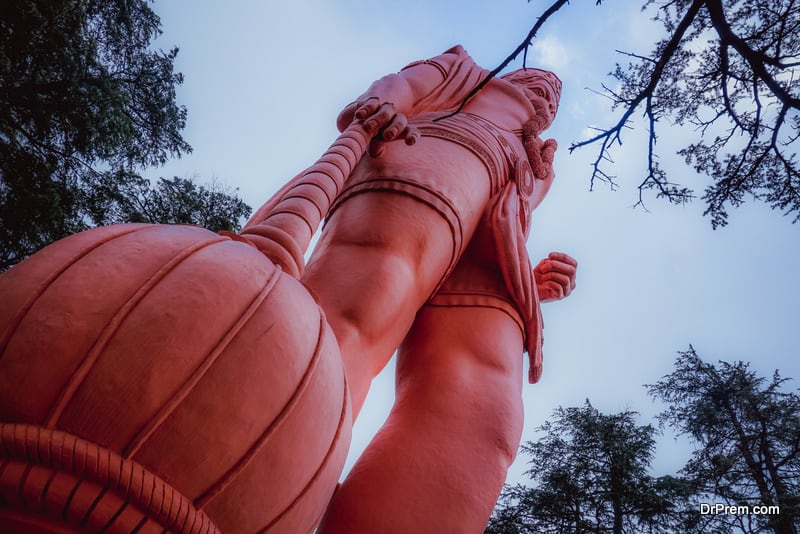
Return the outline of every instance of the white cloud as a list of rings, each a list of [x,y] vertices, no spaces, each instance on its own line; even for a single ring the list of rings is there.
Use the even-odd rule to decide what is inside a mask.
[[[571,52],[562,40],[552,34],[535,40],[532,47],[537,66],[555,71],[566,70],[571,61]]]

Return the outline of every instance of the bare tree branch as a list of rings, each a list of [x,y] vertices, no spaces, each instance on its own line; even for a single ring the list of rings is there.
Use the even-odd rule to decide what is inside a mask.
[[[648,59],[654,66],[648,83],[633,99],[626,99],[621,96],[617,95],[617,102],[626,102],[627,108],[617,123],[609,129],[603,130],[595,136],[581,142],[573,143],[569,148],[570,153],[577,149],[602,140],[600,151],[602,155],[615,143],[621,145],[621,131],[628,123],[632,115],[642,102],[646,102],[646,109],[645,113],[650,119],[650,128],[648,148],[648,174],[644,181],[639,185],[639,201],[636,205],[642,205],[642,191],[649,185],[656,185],[665,196],[669,197],[664,180],[658,177],[661,171],[656,168],[654,161],[655,133],[655,117],[652,106],[652,97],[659,82],[666,66],[679,48],[681,40],[699,12],[703,4],[703,0],[695,0],[692,4],[675,30],[670,40],[657,60]],[[593,165],[593,171],[589,182],[593,185],[595,179],[604,177],[605,173],[601,172],[599,165],[602,158],[598,158]]]
[[[637,96],[629,100],[628,107],[616,125],[587,140],[571,144],[569,150],[571,152],[578,148],[594,143],[606,137],[618,137],[621,130],[628,121],[633,113],[644,100],[653,93],[660,80],[661,76],[666,65],[677,50],[681,39],[702,6],[704,0],[695,0],[660,57],[655,63],[655,66],[647,86],[641,90]]]
[[[709,13],[712,24],[722,40],[730,44],[747,62],[758,78],[762,80],[777,98],[783,103],[800,110],[800,98],[794,97],[776,80],[770,75],[765,66],[765,61],[769,59],[765,54],[757,52],[748,46],[746,42],[734,33],[724,15],[721,0],[705,0],[706,8]]]

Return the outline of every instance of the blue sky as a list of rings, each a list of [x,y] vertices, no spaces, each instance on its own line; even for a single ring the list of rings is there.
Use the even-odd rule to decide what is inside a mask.
[[[525,386],[526,429],[522,440],[528,440],[556,407],[580,405],[586,397],[601,411],[638,410],[644,423],[660,410],[646,395],[642,384],[654,382],[670,371],[676,352],[692,344],[703,359],[749,360],[763,376],[777,368],[800,384],[798,309],[800,294],[797,265],[800,257],[800,226],[763,205],[750,203],[732,212],[729,226],[712,232],[701,201],[679,207],[645,196],[648,210],[630,208],[638,200],[636,186],[644,175],[646,130],[640,125],[625,134],[623,149],[614,153],[618,192],[600,183],[589,192],[589,164],[597,155],[592,146],[570,155],[566,147],[587,135],[589,126],[609,125],[615,120],[604,99],[587,89],[614,82],[606,75],[621,58],[614,49],[646,54],[661,30],[639,11],[640,2],[609,2],[597,8],[590,0],[566,5],[546,24],[529,55],[529,65],[553,69],[565,83],[557,121],[547,134],[561,144],[555,160],[557,179],[547,199],[535,213],[529,248],[533,261],[554,250],[567,252],[579,261],[578,286],[571,298],[545,306],[545,370],[540,384]],[[185,136],[195,152],[149,172],[149,176],[198,176],[201,181],[215,177],[238,191],[255,210],[283,183],[314,161],[335,137],[335,116],[377,77],[461,43],[483,67],[493,68],[521,41],[539,14],[550,4],[537,0],[406,2],[369,2],[364,0],[275,2],[244,0],[234,3],[180,0],[157,0],[153,6],[162,19],[164,34],[157,44],[163,48],[180,46],[177,67],[186,77],[177,99],[190,110]],[[355,430],[348,467],[386,417],[393,398],[392,364],[375,381]],[[692,132],[663,126],[658,146],[670,177],[701,192],[708,182],[673,155]],[[667,434],[660,441],[654,468],[657,475],[677,470],[689,449],[686,443]],[[509,481],[519,480],[526,467],[523,455],[510,470]]]

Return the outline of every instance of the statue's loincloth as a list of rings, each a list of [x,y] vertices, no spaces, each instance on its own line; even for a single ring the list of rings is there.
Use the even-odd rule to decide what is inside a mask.
[[[417,126],[422,136],[433,137],[448,140],[468,149],[482,161],[489,175],[491,196],[496,195],[510,177],[514,162],[521,156],[525,157],[523,147],[513,134],[499,128],[489,121],[471,113],[464,112],[439,120],[432,120],[444,115],[440,113],[423,114],[413,118],[409,123]],[[512,143],[519,145],[516,154],[512,147]]]
[[[506,288],[502,276],[499,272],[494,276],[485,272],[479,273],[462,271],[463,262],[457,265],[453,273],[445,279],[439,288],[427,302],[426,306],[443,307],[489,308],[498,310],[506,314],[517,324],[524,338],[526,334],[526,324]]]

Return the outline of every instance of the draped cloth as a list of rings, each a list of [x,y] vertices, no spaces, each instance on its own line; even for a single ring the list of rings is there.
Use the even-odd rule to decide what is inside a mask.
[[[498,178],[507,178],[506,186],[492,200],[488,221],[491,226],[497,250],[497,258],[506,288],[525,326],[525,348],[529,358],[529,383],[537,383],[542,376],[543,350],[543,325],[541,308],[532,267],[526,246],[530,223],[527,197],[532,193],[528,184],[519,183],[524,173],[513,172],[518,168],[519,162],[512,162],[512,176]],[[436,58],[413,63],[409,67],[421,63],[432,64],[442,72],[444,79],[432,92],[418,101],[413,108],[414,114],[430,111],[454,111],[468,94],[488,75],[488,71],[477,65],[459,44]]]
[[[477,65],[461,45],[456,45],[440,55],[430,59],[414,62],[403,68],[405,70],[420,64],[427,64],[435,67],[443,74],[443,81],[429,93],[413,104],[409,115],[416,115],[420,113],[429,112],[455,111],[467,95],[488,75],[489,71]]]
[[[532,266],[526,248],[527,228],[523,228],[524,212],[520,210],[522,200],[519,195],[517,186],[514,181],[509,181],[503,190],[496,198],[490,209],[489,219],[497,249],[497,258],[506,287],[525,325],[525,346],[529,359],[529,383],[537,383],[542,375],[543,353],[543,324],[540,303]]]

